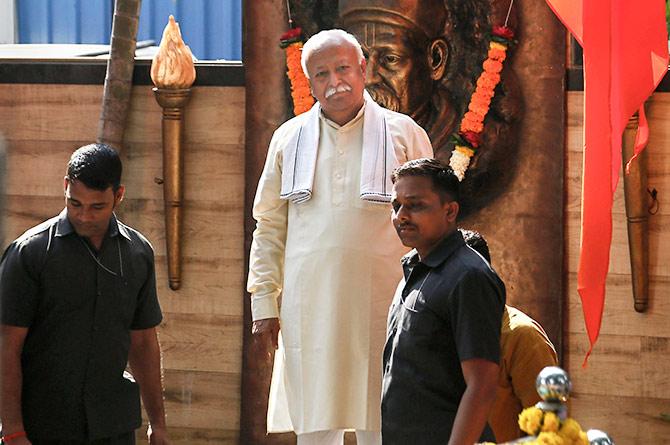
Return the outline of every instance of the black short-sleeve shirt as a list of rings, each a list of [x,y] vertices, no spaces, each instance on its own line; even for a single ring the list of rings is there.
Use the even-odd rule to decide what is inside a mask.
[[[498,363],[500,354],[500,328],[505,299],[504,284],[483,258],[465,244],[460,232],[456,231],[444,239],[423,261],[419,261],[417,252],[413,251],[403,258],[404,279],[400,283],[389,312],[387,336],[383,357],[382,418],[382,438],[385,445],[417,443],[424,445],[448,443],[460,401],[466,388],[460,362],[470,359],[483,359]],[[493,440],[487,427],[481,439]]]
[[[22,352],[23,385],[22,390],[23,421],[28,435],[31,439],[90,440],[115,436],[139,427],[141,423],[139,393],[137,385],[125,371],[129,351],[131,330],[155,327],[161,322],[162,316],[156,293],[153,249],[148,241],[138,232],[112,218],[108,232],[99,252],[77,235],[67,218],[67,210],[61,214],[27,231],[6,249],[0,267],[0,312],[2,324],[29,328]]]

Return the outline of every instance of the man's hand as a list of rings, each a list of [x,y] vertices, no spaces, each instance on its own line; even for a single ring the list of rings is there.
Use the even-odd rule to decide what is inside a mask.
[[[161,371],[161,354],[155,327],[147,329],[131,331],[131,344],[129,354],[129,362],[133,375],[139,386],[142,399],[149,421],[150,426],[147,431],[150,445],[163,445],[169,443],[166,430]]]
[[[470,359],[461,362],[461,366],[466,385],[466,389],[459,404],[450,439],[448,445],[469,445],[478,441],[485,427],[490,409],[495,399],[499,367],[496,363],[482,359]]]
[[[170,441],[169,443],[167,432],[165,428],[153,427],[150,425],[147,431],[147,435],[149,439],[149,445],[169,445]]]
[[[267,345],[270,341],[275,350],[278,348],[278,335],[280,327],[279,320],[278,318],[270,318],[254,321],[252,325],[252,333],[258,341],[260,341]]]
[[[23,377],[22,373],[21,358],[24,342],[28,332],[28,328],[4,325],[0,326],[0,417],[2,421],[3,434],[9,437],[13,437],[10,441],[11,445],[30,445],[30,441],[24,436],[19,432],[25,431],[22,415],[21,394]],[[13,436],[18,433],[19,437]]]

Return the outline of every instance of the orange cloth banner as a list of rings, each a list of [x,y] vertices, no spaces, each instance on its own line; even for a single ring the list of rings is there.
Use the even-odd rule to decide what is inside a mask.
[[[643,108],[644,101],[653,93],[668,69],[668,38],[665,19],[665,2],[661,0],[647,0],[640,2],[625,0],[547,0],[548,4],[582,46],[584,51],[584,149],[582,197],[581,247],[578,275],[578,284],[590,346],[585,363],[597,339],[601,325],[612,233],[612,220],[611,213],[614,191],[618,182],[621,163],[621,144],[623,133],[629,119],[636,110],[640,109],[640,123],[634,152],[639,153],[647,143],[648,130]]]

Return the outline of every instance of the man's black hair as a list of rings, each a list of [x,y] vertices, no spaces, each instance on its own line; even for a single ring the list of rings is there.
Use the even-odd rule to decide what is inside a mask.
[[[435,190],[444,200],[447,194],[452,201],[460,202],[460,183],[458,179],[451,168],[438,159],[421,158],[409,161],[394,170],[392,174],[392,182],[394,183],[400,178],[410,176],[419,176],[426,177],[431,179]]]
[[[489,264],[491,263],[490,253],[487,242],[484,238],[480,233],[476,231],[459,228],[459,232],[460,231],[467,245],[473,249],[486,259]]]
[[[96,190],[103,191],[111,187],[115,193],[120,187],[122,171],[122,164],[118,154],[111,146],[100,143],[94,143],[79,148],[72,154],[68,164],[67,173],[67,178],[71,181],[79,181],[89,188]]]

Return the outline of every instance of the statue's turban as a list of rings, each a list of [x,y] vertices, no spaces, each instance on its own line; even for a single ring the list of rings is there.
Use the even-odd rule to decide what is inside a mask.
[[[345,27],[361,22],[382,23],[423,31],[430,39],[443,36],[446,13],[443,0],[381,0],[373,2],[369,0],[339,0],[339,7],[340,16]]]

